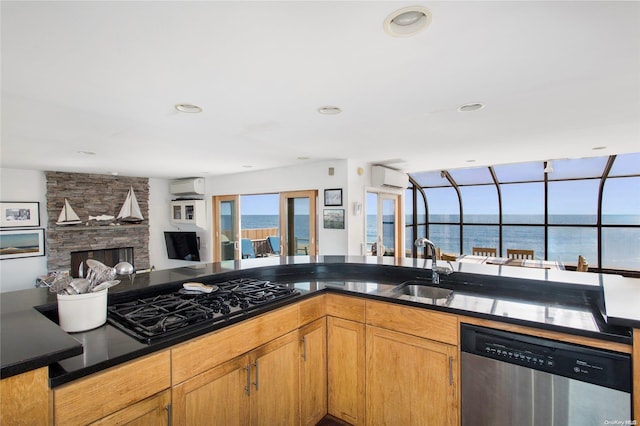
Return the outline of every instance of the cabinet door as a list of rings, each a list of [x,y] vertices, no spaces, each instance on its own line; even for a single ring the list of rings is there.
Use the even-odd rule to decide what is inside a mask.
[[[170,424],[169,419],[171,396],[170,391],[164,391],[164,392],[137,403],[91,424],[93,426],[125,425],[130,426],[161,426]]]
[[[192,378],[174,387],[172,393],[173,406],[172,411],[174,425],[216,425],[225,426],[244,425],[248,424],[249,397],[248,390],[249,383],[248,356],[241,356]]]
[[[297,330],[266,344],[249,354],[251,366],[253,370],[251,388],[250,403],[251,419],[250,424],[270,426],[275,425],[297,425],[299,421],[299,401],[298,397],[299,385],[299,365],[298,332]]]
[[[51,391],[48,386],[48,367],[44,367],[30,371],[0,380],[0,396],[2,404],[0,411],[0,424],[5,425],[14,425],[18,424],[33,425],[47,425],[51,423],[52,415],[49,404]]]
[[[300,329],[300,402],[301,424],[314,426],[327,414],[327,383],[326,318],[321,318]]]
[[[456,384],[457,372],[456,347],[422,338],[375,327],[367,326],[366,334],[367,372],[366,382],[367,418],[367,425],[458,425],[458,412]]]
[[[328,412],[333,416],[348,422],[355,426],[364,424],[365,416],[365,328],[364,324],[329,316],[327,320],[328,384]]]

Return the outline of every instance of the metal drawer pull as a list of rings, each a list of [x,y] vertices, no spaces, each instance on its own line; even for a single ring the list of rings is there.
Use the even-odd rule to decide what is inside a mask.
[[[172,406],[173,405],[169,404],[164,408],[167,410],[167,425],[170,426],[172,425]]]
[[[307,358],[307,347],[306,336],[303,336],[302,340],[301,338],[303,345],[303,353],[302,357],[305,362],[306,362]]]

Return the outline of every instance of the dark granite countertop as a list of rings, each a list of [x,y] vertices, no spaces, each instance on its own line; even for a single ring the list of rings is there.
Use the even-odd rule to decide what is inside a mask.
[[[414,306],[559,331],[623,343],[631,343],[631,326],[638,326],[637,319],[617,315],[612,322],[609,310],[615,308],[603,299],[603,288],[615,296],[638,284],[618,276],[487,265],[441,262],[455,273],[443,276],[440,285],[455,290],[446,301],[394,294],[391,290],[399,283],[410,280],[430,281],[430,260],[332,256],[305,257],[275,257],[209,264],[138,274],[132,279],[121,277],[121,284],[109,290],[109,304],[143,295],[158,294],[177,289],[186,281],[214,282],[237,277],[254,277],[285,283],[299,290],[301,295],[282,303],[293,303],[323,291],[339,292]],[[1,294],[0,335],[1,339],[0,356],[2,378],[50,364],[50,383],[53,387],[101,370],[174,345],[229,324],[220,324],[176,338],[149,345],[138,341],[109,324],[86,332],[67,334],[57,326],[56,298],[45,287]],[[271,306],[251,314],[256,315],[276,307]]]

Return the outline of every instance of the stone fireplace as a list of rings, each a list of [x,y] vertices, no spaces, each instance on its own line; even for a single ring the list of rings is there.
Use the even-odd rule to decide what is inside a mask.
[[[133,257],[130,262],[137,269],[149,269],[149,186],[147,178],[114,176],[108,175],[55,172],[46,172],[48,225],[46,242],[47,250],[47,267],[49,271],[59,270],[69,271],[75,276],[78,271],[72,271],[71,252],[88,252],[107,253],[114,249],[131,248]],[[99,225],[96,220],[89,221],[89,216],[107,215],[116,216],[125,200],[130,186],[134,189],[140,208],[145,219],[141,224]],[[69,202],[84,224],[60,226],[55,224],[63,207],[65,197]]]

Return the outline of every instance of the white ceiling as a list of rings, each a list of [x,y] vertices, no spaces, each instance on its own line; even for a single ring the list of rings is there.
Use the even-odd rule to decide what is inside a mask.
[[[334,159],[386,162],[407,172],[561,158],[585,157],[640,151],[640,2],[547,1],[445,2],[317,1],[248,2],[180,1],[42,1],[2,1],[2,114],[1,167],[172,178],[236,173]],[[396,9],[417,4],[430,8],[434,20],[428,29],[410,38],[394,38],[383,32],[383,20]],[[204,108],[201,114],[184,114],[173,109],[176,103],[194,103]],[[487,107],[475,112],[457,113],[459,105],[482,101]],[[344,110],[340,115],[319,115],[318,107],[332,104]]]

